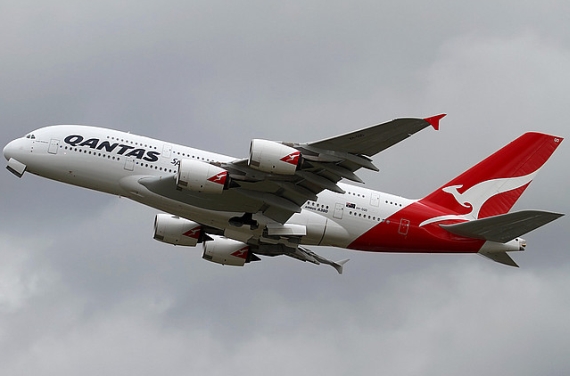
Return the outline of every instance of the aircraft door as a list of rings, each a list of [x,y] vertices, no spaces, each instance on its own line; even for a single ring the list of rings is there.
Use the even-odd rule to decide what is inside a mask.
[[[342,203],[336,203],[335,206],[333,217],[338,219],[342,219],[343,216],[344,206]]]
[[[134,169],[134,158],[130,157],[127,157],[125,162],[124,169],[129,171],[133,171]]]
[[[51,139],[50,142],[48,149],[48,153],[53,154],[57,154],[57,152],[59,148],[59,140],[55,139]]]
[[[168,144],[164,144],[161,156],[165,158],[170,158],[171,156],[172,149],[172,145]]]
[[[401,235],[405,235],[404,236],[408,234],[408,232],[410,224],[410,220],[409,220],[402,218],[399,225],[398,231]]]
[[[378,207],[380,202],[380,194],[376,192],[372,192],[370,198],[370,205],[376,207]]]

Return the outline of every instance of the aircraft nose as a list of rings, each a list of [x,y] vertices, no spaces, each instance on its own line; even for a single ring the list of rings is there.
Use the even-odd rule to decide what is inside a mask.
[[[13,140],[6,145],[3,150],[3,154],[6,160],[10,160],[10,158],[18,159],[20,154],[24,150],[25,140],[26,139],[19,138],[14,140]]]
[[[13,140],[6,145],[3,150],[3,154],[6,160],[8,160],[13,156],[15,147],[14,144],[15,144],[15,140]]]

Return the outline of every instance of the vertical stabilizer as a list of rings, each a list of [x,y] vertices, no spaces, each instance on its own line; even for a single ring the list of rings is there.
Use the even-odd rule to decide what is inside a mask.
[[[424,198],[420,202],[432,206],[443,208],[451,213],[463,216],[467,219],[478,219],[507,213],[525,190],[539,170],[550,157],[563,140],[561,137],[539,133],[532,132],[526,133]]]

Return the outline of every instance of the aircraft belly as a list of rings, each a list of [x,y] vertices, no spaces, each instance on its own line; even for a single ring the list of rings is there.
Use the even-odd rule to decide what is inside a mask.
[[[292,216],[287,223],[301,225],[306,227],[306,235],[301,237],[301,243],[305,245],[318,245],[322,242],[327,224],[327,218],[321,215],[305,210],[300,213],[297,213]]]
[[[321,242],[319,245],[326,246],[332,246],[336,247],[345,248],[350,242],[350,234],[348,230],[336,222],[328,219],[326,228],[325,233]]]

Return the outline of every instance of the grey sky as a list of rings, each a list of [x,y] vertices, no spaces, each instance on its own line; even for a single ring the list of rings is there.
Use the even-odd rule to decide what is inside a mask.
[[[465,3],[449,1],[424,2],[411,0],[386,5],[375,1],[290,1],[279,5],[262,1],[78,2],[0,1],[0,107],[2,144],[47,124],[88,124],[116,128],[244,158],[253,137],[304,142],[323,138],[399,117],[421,117],[447,112],[440,131],[426,130],[374,158],[381,173],[361,172],[368,187],[412,198],[421,197],[526,131],[535,130],[569,137],[566,111],[570,84],[570,3],[563,1],[525,2],[496,1]],[[513,256],[522,268],[510,269],[474,255],[411,255],[373,254],[325,248],[317,250],[329,259],[351,258],[341,277],[330,268],[305,264],[281,256],[235,269],[202,261],[200,248],[170,247],[152,240],[152,221],[156,211],[126,200],[30,176],[17,179],[5,170],[0,175],[0,361],[3,373],[12,375],[211,374],[289,375],[293,374],[496,375],[569,374],[570,322],[570,259],[567,242],[568,216],[527,235],[528,251]],[[570,213],[569,147],[565,141],[514,208],[542,209]]]

